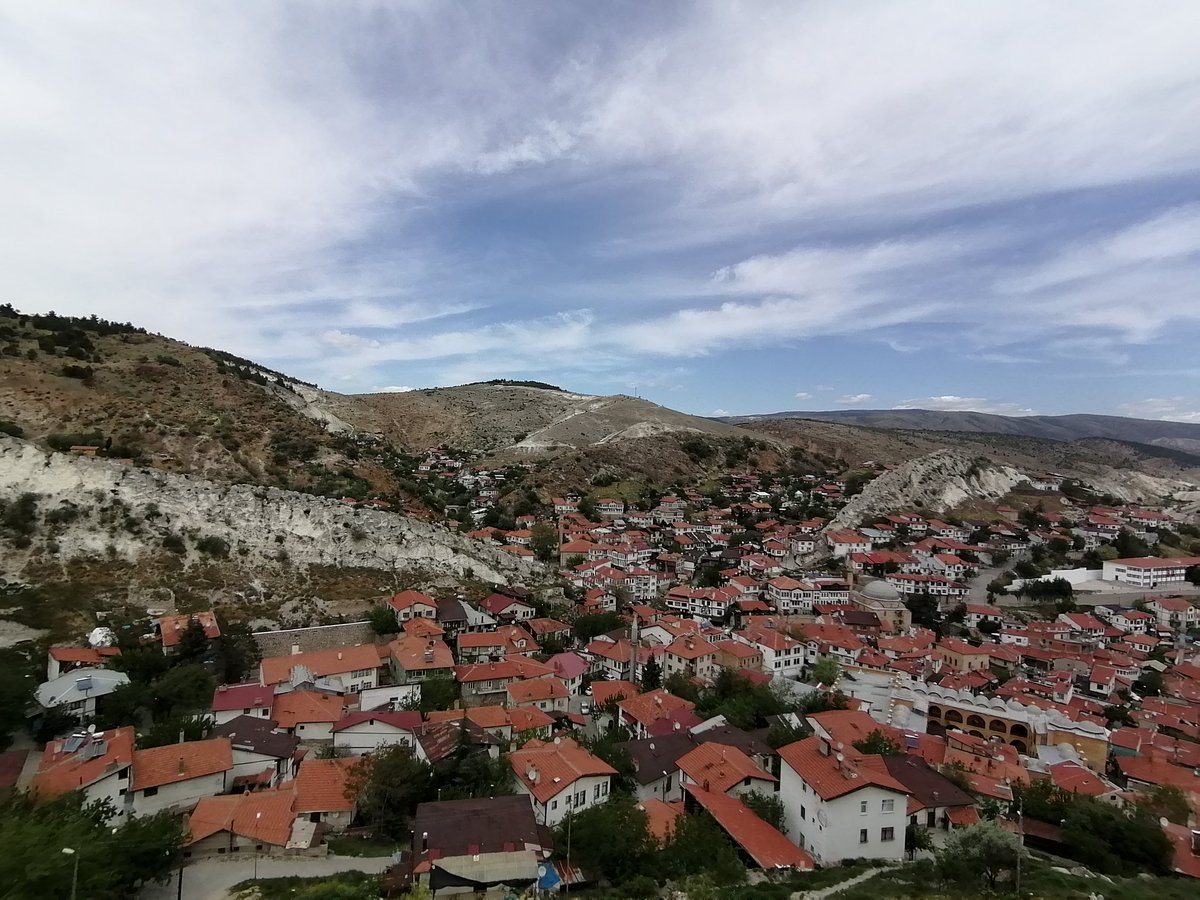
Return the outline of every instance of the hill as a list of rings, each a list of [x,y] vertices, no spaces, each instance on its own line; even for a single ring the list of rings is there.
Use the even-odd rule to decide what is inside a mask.
[[[757,426],[764,419],[805,419],[879,428],[919,431],[988,433],[1063,441],[1097,438],[1161,446],[1200,455],[1200,424],[1104,415],[1080,414],[1053,416],[1008,416],[967,411],[902,410],[851,410],[782,412],[721,419],[734,424]]]

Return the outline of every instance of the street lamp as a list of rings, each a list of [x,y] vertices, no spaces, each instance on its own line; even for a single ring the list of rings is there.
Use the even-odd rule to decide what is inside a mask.
[[[75,849],[71,848],[63,848],[62,853],[74,858],[71,893],[70,894],[70,900],[76,900],[77,892],[77,883],[79,859]]]
[[[255,841],[253,858],[254,868],[253,881],[257,881],[258,842],[259,840],[259,822],[262,814],[261,811],[255,813],[255,827],[253,839]]]

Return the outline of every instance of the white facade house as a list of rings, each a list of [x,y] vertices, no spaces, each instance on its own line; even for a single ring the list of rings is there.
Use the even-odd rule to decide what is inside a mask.
[[[351,756],[370,755],[384,746],[402,744],[414,749],[416,744],[415,731],[421,724],[420,712],[356,712],[348,715],[332,727],[333,748],[337,751],[342,751]]]
[[[130,679],[125,673],[101,668],[77,668],[39,685],[35,695],[38,702],[44,709],[54,708],[81,719],[95,717],[97,699],[110,694],[118,688],[129,683]]]
[[[860,858],[899,861],[904,857],[908,790],[881,767],[877,770],[861,765],[862,755],[850,747],[840,749],[821,737],[811,737],[779,749],[781,764],[779,796],[784,806],[788,836],[824,866],[849,858]]]
[[[562,738],[553,744],[535,740],[527,742],[523,748],[510,754],[509,762],[514,770],[516,793],[530,796],[537,822],[550,827],[557,825],[570,814],[576,814],[607,801],[611,787],[611,778],[617,771],[570,739]]]
[[[1181,584],[1185,582],[1187,569],[1200,564],[1200,557],[1158,558],[1146,557],[1109,560],[1103,561],[1102,572],[1102,580],[1123,583],[1138,587],[1153,588],[1171,584]]]
[[[132,783],[124,799],[129,812],[136,815],[151,815],[165,809],[191,807],[202,798],[224,793],[231,783],[233,766],[232,746],[229,738],[215,738],[134,751],[132,765]]]

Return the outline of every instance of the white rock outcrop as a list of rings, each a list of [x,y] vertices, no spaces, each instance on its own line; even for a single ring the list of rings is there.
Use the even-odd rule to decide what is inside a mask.
[[[541,572],[541,566],[424,521],[389,512],[360,509],[329,499],[262,486],[231,484],[125,465],[115,461],[47,452],[25,441],[0,436],[0,497],[11,500],[26,492],[39,495],[39,515],[72,504],[80,513],[74,520],[57,526],[58,557],[114,555],[133,562],[146,553],[162,553],[162,539],[171,534],[219,538],[228,544],[230,558],[246,568],[283,559],[292,567],[322,566],[392,570],[423,568],[440,575],[463,575],[469,573],[493,583],[527,580]],[[101,523],[101,511],[122,504],[137,524],[136,534],[121,526]]]
[[[906,462],[874,479],[842,508],[827,526],[827,530],[855,527],[868,518],[901,510],[923,510],[929,513],[942,513],[970,499],[998,500],[1028,478],[1012,467],[983,462],[967,454],[950,450],[940,450]]]

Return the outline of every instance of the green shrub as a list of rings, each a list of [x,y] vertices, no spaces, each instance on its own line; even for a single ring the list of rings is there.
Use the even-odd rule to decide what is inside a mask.
[[[179,554],[185,553],[187,549],[184,541],[180,536],[173,534],[168,534],[163,538],[162,545],[167,551]]]
[[[161,354],[156,356],[156,361],[161,364],[176,367],[182,367],[183,364],[176,358],[169,355]]]
[[[214,536],[207,536],[197,541],[196,546],[201,553],[211,556],[221,558],[227,557],[229,552],[229,544],[224,539]]]
[[[24,429],[16,423],[9,420],[0,420],[0,433],[6,434],[10,436],[19,438],[24,436]]]

